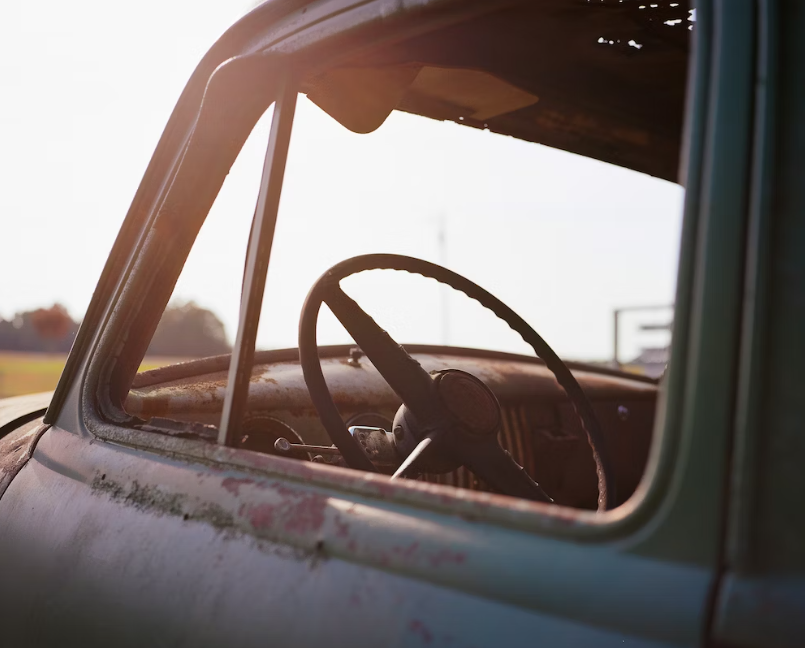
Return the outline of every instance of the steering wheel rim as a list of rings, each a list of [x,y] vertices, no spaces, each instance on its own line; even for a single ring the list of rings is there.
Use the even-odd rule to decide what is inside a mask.
[[[364,317],[391,341],[391,338],[340,289],[340,281],[348,276],[369,270],[386,269],[404,271],[433,279],[463,293],[494,313],[523,339],[545,363],[567,395],[581,423],[592,451],[598,479],[598,511],[614,508],[616,499],[613,473],[602,431],[592,406],[581,387],[565,364],[534,329],[502,301],[470,280],[441,266],[412,257],[390,254],[371,254],[352,257],[331,267],[314,283],[303,305],[299,327],[299,352],[304,378],[313,403],[326,430],[350,467],[374,473],[375,467],[349,433],[325,382],[318,355],[316,332],[318,317],[322,303],[327,303],[345,327],[350,328],[334,311],[347,303],[348,308],[343,312]],[[407,353],[401,345],[397,345],[411,362],[419,366]],[[380,371],[384,379],[397,391],[387,375]],[[368,351],[361,347],[369,359],[375,362]]]

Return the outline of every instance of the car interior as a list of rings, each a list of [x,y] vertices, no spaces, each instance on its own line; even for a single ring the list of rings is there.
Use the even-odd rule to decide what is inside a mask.
[[[455,488],[492,492],[582,509],[611,508],[629,500],[642,480],[649,457],[661,378],[631,373],[612,366],[560,359],[535,322],[529,323],[509,305],[464,276],[405,254],[356,255],[331,267],[311,286],[300,315],[298,347],[256,351],[248,388],[248,401],[234,445],[247,451],[383,473],[398,479],[416,479]],[[695,25],[688,1],[548,0],[537,3],[516,3],[423,33],[367,45],[325,67],[313,66],[299,78],[298,91],[343,128],[362,137],[377,130],[394,114],[405,113],[564,151],[674,183],[678,182],[691,28]],[[481,304],[520,336],[534,353],[517,353],[447,344],[409,344],[391,337],[338,286],[340,279],[375,269],[389,269],[431,277]],[[124,403],[135,427],[160,434],[217,443],[229,382],[230,354],[174,364],[138,373]],[[325,304],[351,335],[351,344],[318,344],[316,333],[320,307]]]

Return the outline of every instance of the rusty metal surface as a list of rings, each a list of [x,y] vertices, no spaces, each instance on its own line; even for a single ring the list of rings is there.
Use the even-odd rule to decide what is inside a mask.
[[[203,375],[228,370],[231,357],[229,353],[165,366],[138,373],[133,380],[132,387],[136,389],[173,381],[192,378]],[[465,356],[482,359],[540,365],[545,366],[544,361],[538,357],[492,350],[453,346],[417,344],[406,344],[405,348],[412,354],[427,354],[452,357],[457,356]],[[658,385],[658,380],[649,376],[627,373],[622,370],[565,359],[565,363],[571,370],[592,373],[603,376],[611,376],[649,384]],[[283,362],[298,362],[299,358],[298,348],[290,348],[255,351],[255,365]],[[348,365],[359,366],[363,354],[352,345],[320,345],[318,351],[320,358],[349,357]]]
[[[477,358],[435,354],[413,354],[426,370],[448,367],[463,369],[483,379],[501,401],[503,418],[499,442],[560,504],[594,510],[597,499],[595,471],[586,437],[563,392],[545,365],[511,359]],[[576,371],[576,376],[591,399],[614,460],[620,504],[634,493],[644,472],[651,443],[656,384],[621,377]],[[256,366],[251,377],[249,411],[272,415],[290,426],[307,443],[323,445],[331,444],[312,405],[298,364],[294,360]],[[159,417],[216,424],[225,392],[226,372],[219,372],[133,389],[127,401],[127,411],[142,418]],[[324,372],[335,401],[346,420],[371,411],[391,420],[401,402],[366,358],[356,368],[346,353],[322,360]],[[476,490],[489,489],[463,467],[446,474],[422,476],[426,481]]]
[[[54,427],[42,437],[33,456],[0,502],[0,571],[17,585],[0,589],[5,642],[33,636],[39,645],[57,645],[80,629],[83,645],[266,645],[320,646],[322,636],[331,636],[338,646],[498,645],[531,646],[537,633],[550,632],[553,640],[565,645],[628,646],[692,642],[687,628],[696,627],[701,602],[676,596],[680,586],[700,586],[707,576],[700,570],[630,556],[626,543],[613,553],[609,544],[556,543],[550,539],[478,523],[451,514],[436,516],[387,500],[348,495],[273,474],[176,461],[150,453],[133,453],[115,444],[94,443]],[[567,579],[567,565],[619,584],[605,600],[580,577]],[[566,599],[574,600],[573,620],[566,619]],[[219,452],[245,454],[232,448],[216,447]]]
[[[413,353],[413,357],[428,371],[449,367],[464,370],[483,380],[501,401],[535,399],[565,399],[564,393],[548,369],[542,365],[523,361],[463,357],[444,354],[425,354]],[[214,414],[220,413],[225,392],[227,373],[222,371],[132,389],[126,401],[126,410],[131,414],[145,418],[156,416],[168,416],[181,419],[183,414],[192,414],[205,422],[215,423]],[[322,359],[322,363],[328,385],[339,408],[354,413],[364,410],[377,411],[399,407],[399,400],[368,360],[363,360],[358,367],[349,364],[347,356]],[[304,420],[312,416],[312,407],[300,367],[295,360],[255,366],[252,372],[248,403],[250,410],[282,410],[306,427]],[[585,371],[575,371],[575,375],[591,400],[629,399],[634,400],[653,400],[657,392],[657,384]]]
[[[37,441],[43,432],[47,429],[48,425],[42,425],[40,413],[39,418],[24,424],[0,439],[0,498],[13,479],[31,457]]]
[[[39,393],[0,399],[0,438],[16,427],[42,414],[49,404],[52,397],[52,392]]]
[[[92,434],[100,439],[131,448],[138,453],[145,450],[164,456],[219,466],[219,468],[267,474],[279,479],[316,485],[338,493],[414,506],[420,510],[447,514],[554,537],[568,537],[578,541],[618,538],[642,518],[631,514],[640,504],[640,498],[633,498],[614,511],[600,512],[547,505],[488,492],[460,489],[414,480],[399,480],[391,483],[386,475],[356,471],[331,465],[299,461],[277,456],[225,447],[205,441],[179,438],[143,429],[131,429],[90,419],[87,423]]]
[[[629,544],[640,544],[623,529],[641,525],[628,517],[629,506],[598,519],[588,515],[430,485],[402,484],[390,489],[380,476],[364,475],[97,423],[91,442],[74,415],[70,432],[50,433],[0,503],[0,553],[0,572],[21,584],[0,606],[11,618],[5,632],[50,634],[54,644],[63,639],[59,631],[104,624],[85,644],[234,643],[317,644],[337,622],[352,645],[448,643],[449,620],[478,645],[501,643],[499,630],[492,643],[482,624],[490,610],[505,629],[567,645],[630,645],[634,637],[690,645],[701,642],[706,591],[711,589],[712,521],[719,518],[714,484],[726,483],[719,461],[726,446],[719,428],[723,417],[704,417],[698,401],[718,403],[697,363],[716,366],[711,344],[726,339],[723,318],[694,314],[692,338],[711,351],[704,355],[684,342],[674,352],[692,358],[680,379],[697,397],[692,406],[679,397],[668,401],[674,409],[697,407],[693,421],[679,435],[672,424],[665,438],[672,440],[661,467],[676,459],[680,468],[651,483],[655,496],[641,513],[654,516],[643,528],[642,559],[628,553]],[[87,355],[104,309],[115,307],[127,318],[143,290],[113,302],[112,290],[124,276],[128,240],[123,238],[98,292],[79,347]],[[165,161],[178,152],[164,143],[180,139],[187,124],[177,117],[150,167],[127,224],[130,232],[145,226],[153,188],[163,180]],[[712,286],[725,293],[724,279],[742,276],[717,258],[695,275],[707,302]],[[714,233],[706,239],[733,250],[718,224],[686,217],[686,227]],[[546,534],[563,524],[576,527],[572,543],[528,535],[523,529]],[[339,593],[355,591],[372,605],[345,612]],[[470,592],[445,601],[440,588],[415,588],[425,581]],[[105,330],[117,345],[132,331],[116,321]],[[346,502],[351,532],[340,537],[336,516]],[[79,385],[84,377],[68,370],[60,391]],[[430,564],[445,549],[461,552],[462,559]],[[575,616],[577,625],[562,625],[550,614]],[[157,259],[164,247],[138,257],[144,264]],[[604,531],[614,542],[584,543]],[[699,170],[694,159],[691,185],[696,196]],[[711,322],[714,333],[695,328],[701,319]],[[114,355],[108,343],[97,352],[102,359]],[[56,623],[41,625],[42,614],[57,615]],[[89,378],[86,392],[94,398],[98,384]],[[187,237],[192,238],[198,229],[185,218]],[[194,113],[195,103],[184,98],[180,108]],[[539,620],[514,614],[539,609]],[[78,396],[73,396],[67,414],[79,411]],[[187,214],[182,203],[172,202],[174,214]],[[427,618],[410,614],[417,601]],[[160,275],[162,285],[172,285],[170,271]],[[680,284],[685,289],[689,268],[684,264]],[[160,452],[162,457],[145,457],[144,447]],[[391,572],[409,576],[400,587]],[[511,603],[513,607],[485,605],[492,600]],[[83,356],[77,352],[70,360],[78,368]],[[730,104],[713,91],[718,107]],[[710,155],[717,169],[724,155]],[[668,497],[663,485],[675,477]],[[400,640],[406,628],[418,634]],[[303,618],[304,624],[288,625],[293,618]],[[180,465],[176,456],[197,464]],[[408,9],[417,2],[395,3]],[[221,183],[209,183],[213,195]],[[679,550],[668,549],[677,538]],[[601,583],[614,586],[601,593]]]
[[[402,459],[396,448],[393,433],[383,428],[360,426],[352,426],[347,429],[358,442],[362,449],[370,460],[377,466],[380,472],[394,472]]]
[[[322,86],[341,99],[339,107],[331,114],[349,128],[363,133],[375,126],[391,108],[513,136],[524,141],[538,142],[677,182],[689,40],[689,3],[684,0],[641,3],[636,1],[572,2],[561,0],[519,3],[520,7],[501,7],[502,2],[488,3],[489,14],[452,25],[437,34],[427,33],[375,50],[367,48],[343,66],[311,77],[304,88],[324,110],[329,107]],[[491,116],[477,114],[467,96],[451,98],[447,93],[434,96],[421,88],[421,75],[396,104],[373,106],[381,115],[365,107],[354,71],[372,68],[378,71],[408,64],[489,72],[539,99],[527,106]],[[345,77],[349,79],[340,89],[338,80]]]

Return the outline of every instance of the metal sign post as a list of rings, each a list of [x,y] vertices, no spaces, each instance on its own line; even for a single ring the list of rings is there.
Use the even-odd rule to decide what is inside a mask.
[[[660,310],[673,309],[673,304],[667,305],[653,305],[624,307],[613,310],[613,364],[617,369],[621,366],[619,354],[619,341],[620,335],[619,333],[620,317],[624,312],[647,311],[655,311]],[[641,330],[670,330],[671,324],[664,324],[662,325],[643,325]]]

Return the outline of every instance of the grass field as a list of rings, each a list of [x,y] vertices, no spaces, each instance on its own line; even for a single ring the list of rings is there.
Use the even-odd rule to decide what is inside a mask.
[[[0,351],[0,398],[31,393],[54,390],[58,382],[67,358],[66,354],[47,354]],[[146,357],[139,370],[142,371],[183,361],[188,359],[182,358]]]

